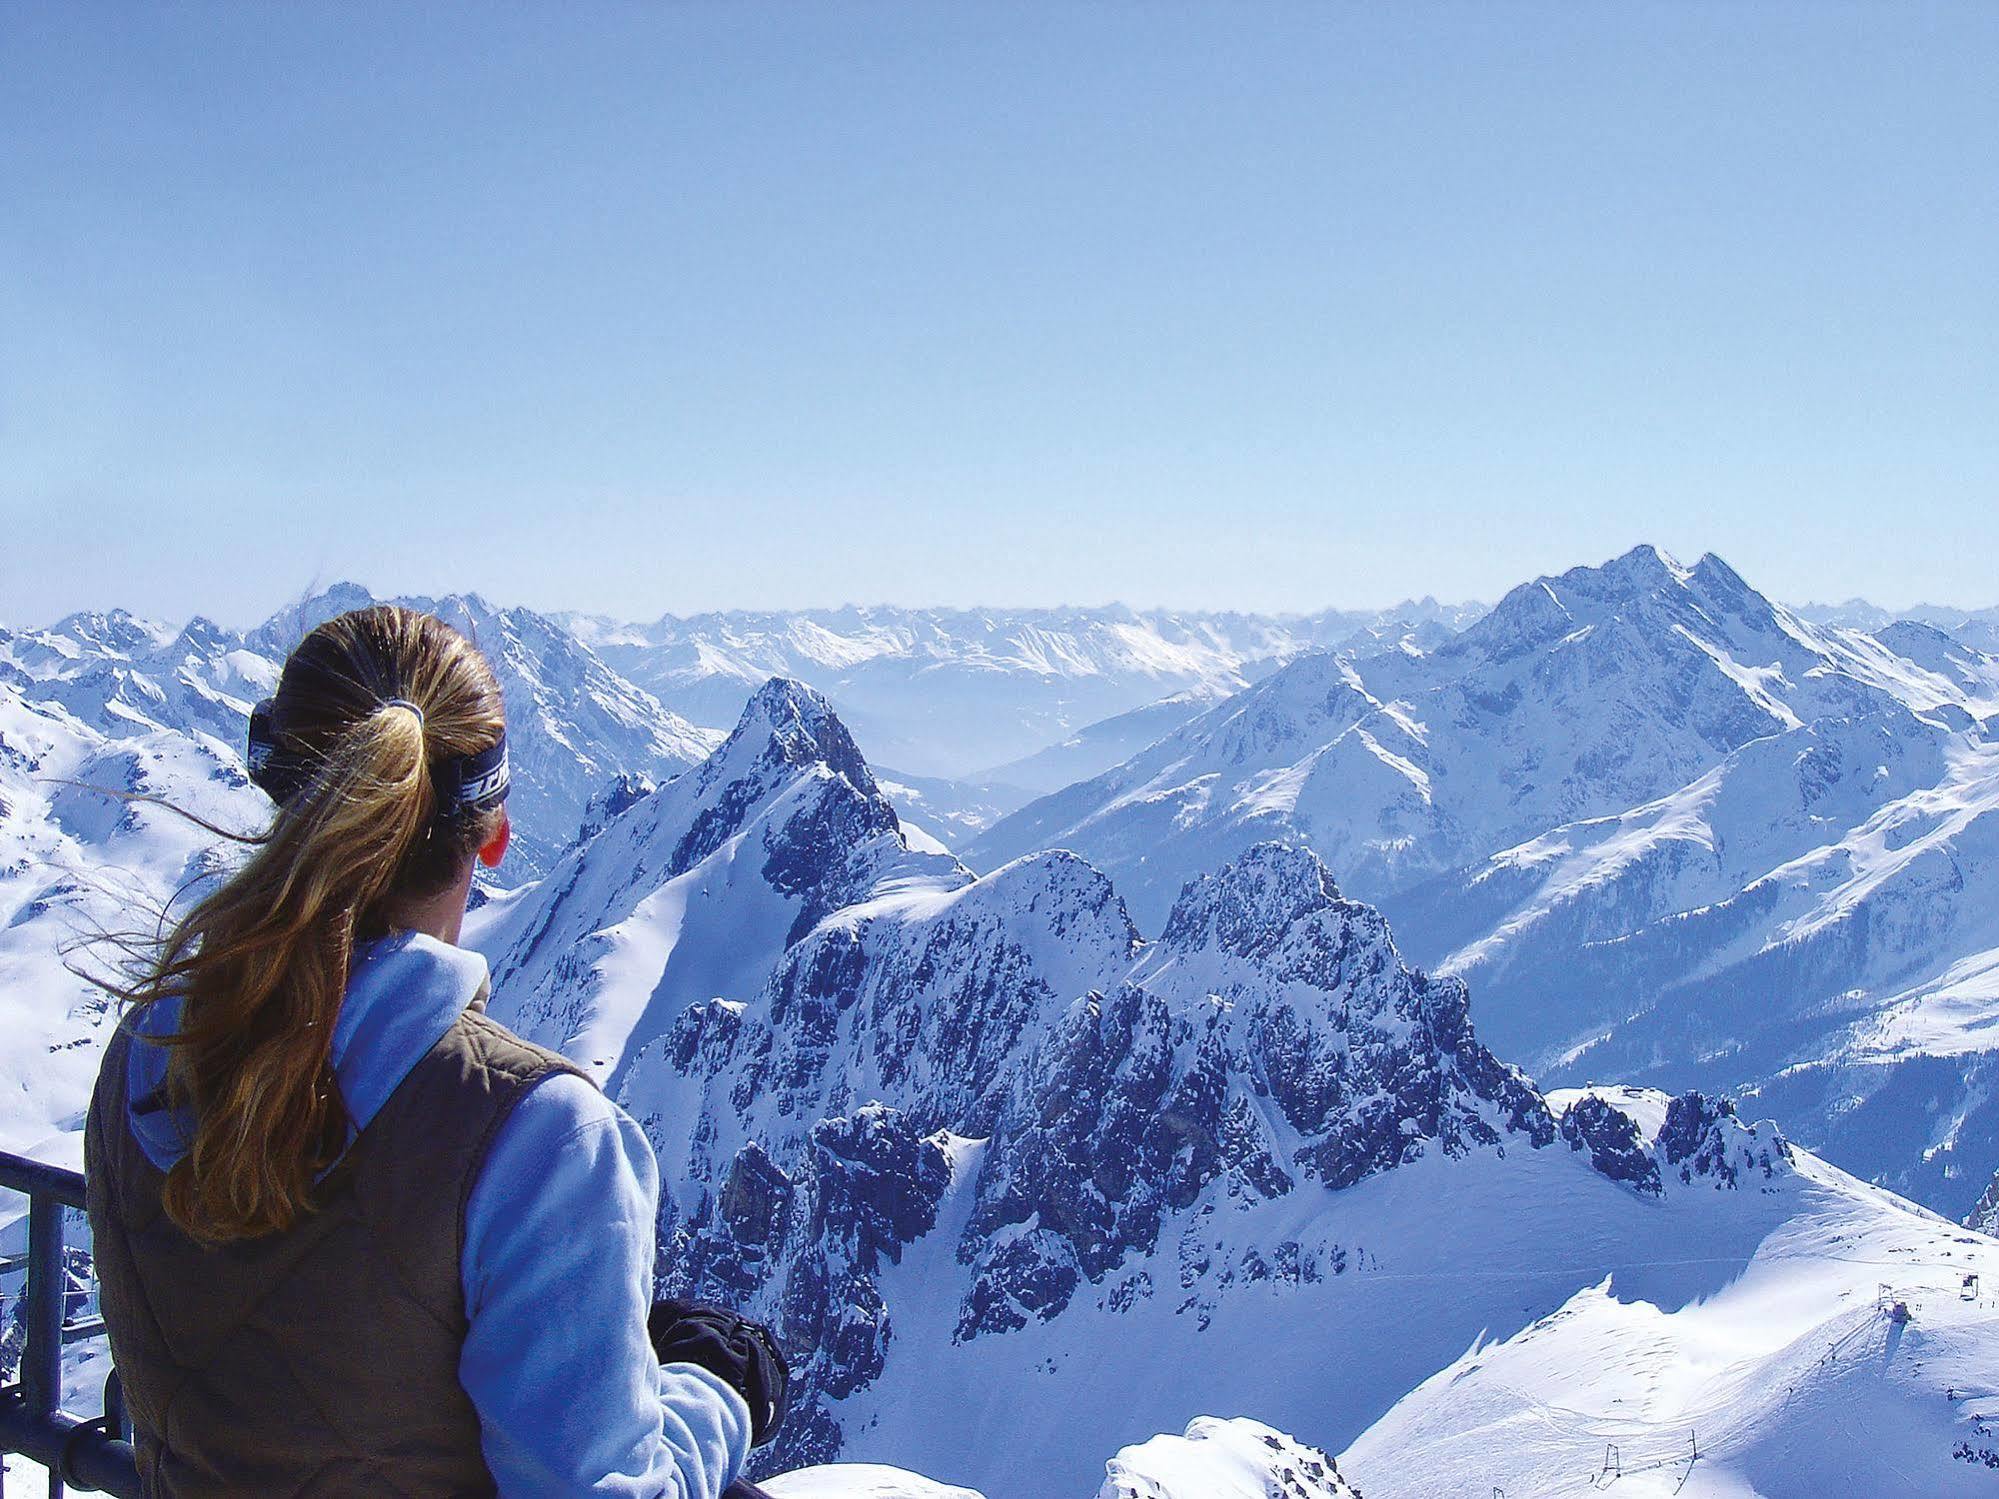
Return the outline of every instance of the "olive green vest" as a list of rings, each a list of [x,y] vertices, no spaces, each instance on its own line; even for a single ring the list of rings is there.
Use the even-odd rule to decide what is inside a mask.
[[[155,1496],[492,1495],[476,1413],[457,1375],[467,1324],[461,1275],[465,1209],[488,1147],[520,1098],[551,1072],[578,1070],[472,1009],[465,1012],[410,1072],[321,1184],[318,1209],[286,1232],[219,1246],[202,1246],[175,1227],[161,1207],[162,1177],[133,1136],[126,1119],[126,1060],[131,1040],[122,1028],[105,1055],[85,1132],[88,1202],[103,1311],[133,1426],[145,1493]]]

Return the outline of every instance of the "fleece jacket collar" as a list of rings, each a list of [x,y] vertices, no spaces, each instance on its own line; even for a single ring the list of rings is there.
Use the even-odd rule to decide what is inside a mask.
[[[487,986],[488,970],[483,956],[416,932],[400,932],[356,946],[332,1039],[332,1067],[354,1133],[366,1127],[411,1069]],[[127,1111],[135,1137],[156,1169],[169,1170],[190,1148],[193,1121],[187,1110],[164,1105],[168,1050],[160,1044],[140,1044],[128,1049]],[[129,1023],[137,1041],[154,1041],[173,1032],[179,1021],[180,1000],[170,997],[138,1013]]]

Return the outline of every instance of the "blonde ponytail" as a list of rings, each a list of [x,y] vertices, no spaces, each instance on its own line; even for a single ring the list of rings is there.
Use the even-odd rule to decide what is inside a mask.
[[[123,997],[139,1005],[180,998],[167,1077],[175,1102],[193,1110],[192,1147],[168,1174],[163,1206],[175,1223],[195,1237],[218,1242],[284,1230],[311,1209],[313,1182],[345,1146],[348,1121],[332,1076],[331,1045],[356,939],[386,931],[395,901],[433,894],[459,875],[471,853],[498,829],[498,809],[440,816],[430,766],[490,748],[504,732],[499,690],[490,669],[469,642],[433,617],[387,605],[340,616],[312,632],[288,660],[276,700],[277,721],[306,772],[249,861],[170,932],[146,978]]]

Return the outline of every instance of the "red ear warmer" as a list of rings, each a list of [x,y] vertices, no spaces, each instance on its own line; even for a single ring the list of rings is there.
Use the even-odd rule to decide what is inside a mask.
[[[503,822],[499,831],[486,845],[479,850],[478,857],[487,868],[497,868],[501,862],[510,842],[511,826],[510,822]]]

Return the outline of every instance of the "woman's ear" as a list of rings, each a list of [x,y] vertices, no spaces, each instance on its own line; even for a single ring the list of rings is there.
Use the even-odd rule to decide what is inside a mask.
[[[478,850],[478,857],[481,863],[489,869],[498,867],[504,857],[510,841],[511,827],[510,819],[503,812],[502,821],[492,838]]]

